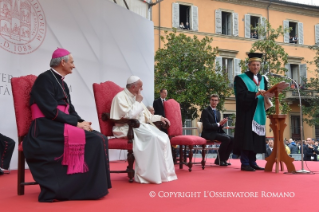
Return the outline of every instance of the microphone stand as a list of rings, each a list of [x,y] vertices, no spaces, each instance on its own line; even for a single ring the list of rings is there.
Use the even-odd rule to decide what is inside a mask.
[[[277,75],[278,74],[273,74],[269,72],[269,75],[277,77],[285,78],[289,80],[295,84],[296,85],[299,99],[300,111],[300,126],[301,142],[302,142],[301,147],[301,170],[296,171],[296,174],[308,174],[311,172],[309,171],[304,169],[304,165],[303,148],[303,128],[302,111],[302,106],[301,102],[300,89],[298,83],[293,79],[289,77],[285,76]]]

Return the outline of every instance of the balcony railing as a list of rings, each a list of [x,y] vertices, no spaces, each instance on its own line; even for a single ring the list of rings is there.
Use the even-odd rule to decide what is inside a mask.
[[[313,90],[301,89],[300,91],[300,95],[301,99],[305,99],[314,98],[319,95],[319,93],[318,92]],[[299,97],[297,89],[291,89],[286,92],[286,96],[285,99],[292,99],[290,100],[298,99]]]

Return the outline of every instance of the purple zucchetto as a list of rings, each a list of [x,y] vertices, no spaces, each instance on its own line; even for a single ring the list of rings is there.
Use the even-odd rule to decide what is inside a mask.
[[[71,53],[67,50],[62,48],[58,48],[53,52],[52,57],[52,59],[61,57],[69,55]]]

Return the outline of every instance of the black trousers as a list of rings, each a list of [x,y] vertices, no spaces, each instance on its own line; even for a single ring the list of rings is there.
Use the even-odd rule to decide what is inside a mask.
[[[234,137],[228,135],[224,133],[217,133],[215,139],[221,142],[221,144],[219,148],[219,160],[222,161],[227,161],[231,152],[233,148]]]
[[[10,138],[5,136],[0,133],[0,167],[4,169],[9,169],[10,162],[11,160],[15,145],[15,141]]]

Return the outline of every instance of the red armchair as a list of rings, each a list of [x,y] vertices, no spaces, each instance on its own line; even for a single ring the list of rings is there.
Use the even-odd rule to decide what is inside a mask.
[[[22,143],[23,139],[28,132],[32,121],[31,115],[30,102],[29,104],[30,97],[30,93],[33,85],[37,77],[33,75],[29,75],[21,77],[15,77],[11,79],[11,83],[13,96],[15,113],[17,126],[18,138],[18,181],[17,183],[18,195],[24,195],[24,185],[34,185],[39,183],[33,182],[25,182],[25,158],[23,152]]]
[[[189,167],[189,171],[191,172],[193,163],[192,164],[193,150],[193,146],[196,145],[201,145],[202,147],[202,160],[201,162],[203,170],[205,167],[205,153],[206,141],[205,139],[198,136],[188,135],[182,135],[182,122],[180,104],[173,99],[171,99],[167,101],[164,101],[164,106],[165,114],[166,118],[170,121],[171,125],[168,129],[168,134],[170,138],[171,144],[172,145],[180,145],[180,154],[179,165],[181,170],[183,168],[183,164],[185,164]],[[189,148],[189,161],[188,163],[184,162],[183,157],[182,146],[188,146]]]
[[[135,158],[133,152],[133,147],[132,140],[134,136],[133,132],[133,128],[139,128],[139,121],[135,119],[129,119],[113,120],[109,118],[109,114],[111,109],[112,100],[116,94],[123,90],[123,89],[116,84],[110,81],[108,81],[99,84],[95,83],[93,85],[94,95],[96,104],[101,133],[108,137],[113,136],[112,128],[114,125],[114,123],[125,123],[129,125],[129,129],[127,138],[112,138],[108,140],[109,149],[120,149],[128,151],[127,157],[128,163],[127,169],[123,171],[109,171],[112,173],[128,173],[129,182],[133,182],[134,175],[135,171],[134,172],[133,166]]]

